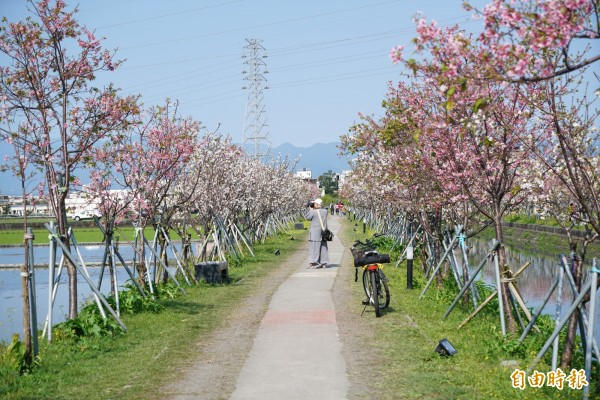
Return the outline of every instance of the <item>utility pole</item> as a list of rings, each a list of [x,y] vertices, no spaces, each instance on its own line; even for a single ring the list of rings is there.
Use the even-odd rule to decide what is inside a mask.
[[[267,81],[264,75],[268,73],[264,60],[267,56],[264,48],[261,44],[262,40],[256,39],[246,39],[247,44],[244,48],[248,52],[241,57],[247,59],[243,62],[246,68],[243,72],[244,80],[250,82],[242,89],[248,89],[246,107],[243,146],[246,152],[258,160],[265,161],[269,158],[271,151],[271,145],[269,137],[267,118],[264,102],[264,90],[269,89],[267,85]]]

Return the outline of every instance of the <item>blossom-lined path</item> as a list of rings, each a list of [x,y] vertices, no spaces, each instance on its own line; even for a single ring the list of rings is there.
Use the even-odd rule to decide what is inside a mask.
[[[163,398],[176,399],[309,399],[313,398],[342,399],[352,397],[352,392],[363,388],[352,387],[349,376],[357,375],[355,361],[347,365],[347,358],[353,354],[340,339],[357,333],[347,328],[340,329],[334,304],[344,304],[345,300],[333,299],[335,279],[349,256],[337,235],[342,221],[341,217],[329,216],[328,226],[336,235],[329,248],[331,262],[326,269],[307,269],[308,245],[304,245],[291,257],[282,261],[282,265],[274,275],[270,276],[258,294],[250,297],[234,311],[233,315],[219,331],[199,343],[200,358],[182,372],[183,379],[166,386],[162,392]]]
[[[337,237],[329,245],[331,264],[326,269],[306,269],[306,257],[299,260],[297,269],[278,289],[272,299],[255,338],[253,347],[237,381],[236,388],[231,399],[275,399],[345,399],[349,384],[339,336],[331,290],[342,258],[343,248]],[[340,224],[338,218],[330,218],[328,224],[334,233],[338,231]]]

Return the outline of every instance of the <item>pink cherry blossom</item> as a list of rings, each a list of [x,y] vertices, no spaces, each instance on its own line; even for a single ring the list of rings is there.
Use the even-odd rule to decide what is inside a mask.
[[[26,181],[35,173],[46,180],[47,197],[58,224],[59,234],[66,237],[68,228],[67,224],[65,200],[73,185],[80,184],[74,171],[88,160],[89,153],[102,139],[127,126],[129,116],[137,112],[136,99],[132,97],[120,98],[114,89],[110,87],[91,91],[89,85],[97,72],[118,64],[101,49],[100,42],[84,27],[75,20],[76,10],[68,11],[65,1],[57,0],[51,5],[48,0],[31,3],[32,17],[22,22],[4,22],[0,28],[0,50],[6,57],[8,66],[3,67],[0,87],[3,109],[8,110],[7,123],[0,127],[0,138],[11,138],[15,152],[12,170]],[[77,316],[77,280],[75,267],[69,264],[69,317]]]

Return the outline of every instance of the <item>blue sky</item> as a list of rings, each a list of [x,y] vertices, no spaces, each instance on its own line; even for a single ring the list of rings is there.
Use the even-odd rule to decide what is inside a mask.
[[[205,1],[181,0],[106,0],[102,1],[80,0],[78,20],[105,39],[105,48],[118,48],[117,56],[127,60],[121,68],[100,77],[99,82],[111,81],[125,93],[140,93],[145,104],[161,103],[167,97],[180,100],[180,112],[200,120],[208,130],[216,129],[238,141],[242,141],[248,91],[241,88],[248,84],[243,78],[246,39],[261,39],[265,49],[268,87],[263,103],[267,114],[269,138],[274,146],[287,142],[304,147],[317,143],[337,141],[357,119],[358,112],[377,114],[389,80],[398,80],[399,67],[390,62],[388,54],[392,47],[399,44],[408,44],[415,34],[412,18],[418,11],[444,25],[469,21],[469,15],[461,9],[461,0],[446,1],[434,0],[409,1],[337,0],[322,1],[212,0]],[[0,13],[11,21],[23,19],[26,15],[26,1],[0,0]],[[476,26],[480,21],[466,24]],[[78,3],[67,0],[72,6]]]
[[[200,121],[208,131],[217,129],[239,143],[243,142],[248,90],[241,89],[248,84],[243,78],[246,39],[260,39],[265,50],[266,76],[269,89],[265,91],[263,103],[266,113],[268,126],[264,131],[274,147],[286,142],[301,147],[338,141],[358,119],[358,113],[379,115],[388,83],[399,79],[400,67],[392,64],[389,58],[389,49],[401,43],[410,51],[410,40],[416,35],[412,17],[420,11],[428,20],[435,19],[441,26],[458,24],[469,30],[477,30],[482,22],[473,20],[461,7],[462,0],[379,0],[314,0],[292,1],[257,0],[105,0],[101,1],[81,0],[77,3],[67,0],[70,7],[79,4],[78,21],[105,39],[104,48],[117,49],[117,57],[127,61],[118,70],[98,76],[97,84],[112,82],[125,94],[141,94],[145,105],[161,104],[166,97],[179,101],[182,115],[189,115]],[[25,1],[0,0],[0,14],[10,21],[22,20],[28,15]],[[480,0],[474,4],[488,3]]]

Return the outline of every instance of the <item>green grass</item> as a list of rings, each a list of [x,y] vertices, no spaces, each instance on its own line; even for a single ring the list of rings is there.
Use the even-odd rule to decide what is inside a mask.
[[[504,218],[506,222],[511,222],[523,224],[532,224],[539,225],[552,226],[559,227],[560,225],[558,221],[554,217],[540,218],[534,216],[521,213],[512,213]]]
[[[373,311],[361,319],[373,329],[373,334],[368,345],[376,349],[380,358],[367,375],[378,378],[370,380],[382,399],[581,399],[583,391],[570,389],[566,383],[562,391],[553,387],[533,388],[527,386],[524,391],[512,387],[511,373],[515,371],[515,367],[502,367],[502,361],[515,361],[521,370],[525,371],[546,340],[553,326],[546,318],[540,322],[543,334],[530,334],[521,346],[516,346],[515,338],[506,338],[501,335],[497,301],[490,302],[484,310],[462,328],[457,327],[472,313],[472,304],[459,304],[444,321],[443,317],[458,291],[448,281],[443,288],[438,288],[434,282],[427,290],[420,301],[419,297],[426,283],[418,259],[414,263],[413,290],[406,289],[406,262],[394,267],[399,254],[393,254],[392,262],[383,269],[390,280],[391,301],[390,306],[381,318],[375,318]],[[453,357],[440,357],[434,350],[440,340],[446,338],[458,351]],[[355,310],[359,314],[362,310],[361,301],[364,297],[362,286],[358,283],[353,287]],[[351,226],[347,226],[344,233],[348,246],[357,238],[364,239],[367,235],[352,233]],[[552,370],[543,361],[534,367],[539,371],[548,372]],[[597,377],[592,382],[594,394]],[[599,399],[599,395],[593,394],[590,399]],[[592,376],[598,377],[597,368]],[[580,356],[577,361],[583,367]]]
[[[551,325],[544,321],[540,323],[543,335],[529,335],[522,346],[515,346],[515,340],[501,336],[497,311],[497,302],[491,302],[484,311],[461,329],[456,328],[471,312],[471,307],[461,304],[444,321],[443,316],[457,291],[448,283],[442,289],[433,284],[422,299],[418,299],[425,283],[418,259],[414,266],[414,289],[406,290],[406,268],[404,263],[396,269],[394,259],[384,270],[390,279],[391,305],[381,318],[375,318],[372,311],[367,311],[361,320],[372,332],[368,341],[356,350],[368,357],[373,349],[377,352],[376,360],[364,374],[365,381],[374,386],[379,399],[581,399],[582,391],[569,389],[567,384],[562,391],[546,386],[540,389],[527,387],[523,390],[512,388],[510,374],[516,369],[501,366],[502,360],[515,360],[520,370],[525,370],[547,337]],[[157,399],[158,388],[166,382],[175,380],[179,371],[191,361],[190,347],[217,328],[248,293],[260,288],[261,281],[277,266],[277,262],[293,252],[306,236],[306,231],[291,231],[292,235],[300,240],[292,241],[285,235],[257,246],[255,258],[247,257],[242,266],[229,269],[235,284],[214,286],[204,285],[186,288],[187,295],[161,301],[166,308],[158,314],[125,315],[123,319],[129,330],[128,334],[113,338],[89,338],[74,342],[54,343],[49,347],[42,343],[41,365],[28,375],[18,376],[0,359],[0,399],[104,399],[108,398]],[[441,338],[447,338],[458,351],[456,355],[446,358],[438,356],[434,350]],[[359,315],[364,307],[360,303],[364,296],[360,283],[352,283],[353,296],[352,311]],[[346,224],[338,235],[348,247],[357,236],[364,239],[365,235],[353,232],[351,224]],[[598,369],[593,372],[591,399],[598,399],[595,389]],[[550,368],[543,362],[535,366],[538,371],[549,372]],[[280,248],[281,259],[272,253]]]
[[[225,285],[210,285],[202,284],[192,287],[186,287],[187,295],[160,301],[166,307],[162,312],[155,314],[124,315],[123,319],[129,330],[127,334],[113,338],[105,337],[53,343],[50,347],[42,342],[40,366],[28,375],[20,376],[10,370],[5,361],[0,360],[0,399],[105,399],[109,398],[148,399],[157,398],[158,388],[170,381],[177,379],[176,374],[189,363],[193,353],[189,349],[220,325],[247,294],[260,287],[261,280],[280,264],[280,260],[293,253],[306,237],[306,231],[290,231],[255,247],[255,257],[247,256],[241,266],[230,267],[229,274],[234,283]],[[275,249],[280,249],[281,255],[274,255]],[[299,240],[289,241],[290,234]]]
[[[0,223],[2,224],[17,225],[22,225],[23,223],[23,218],[21,217],[0,217]],[[50,221],[54,221],[56,220],[52,217],[29,217],[28,222],[32,222],[45,223]]]
[[[103,241],[103,235],[99,228],[93,227],[74,227],[73,232],[78,243],[97,243]],[[23,243],[23,230],[4,230],[0,232],[0,245],[19,245]],[[34,244],[49,244],[49,232],[44,228],[34,228],[33,230],[35,237]],[[134,227],[121,227],[115,233],[115,239],[131,241],[134,235]],[[152,240],[154,236],[154,229],[150,226],[143,231],[148,240]],[[172,240],[180,240],[180,238],[175,232],[171,231],[170,234]],[[198,239],[198,236],[192,232],[192,240]]]
[[[541,254],[555,256],[559,254],[570,254],[568,238],[566,236],[543,232],[534,232],[508,227],[503,227],[504,243],[512,249],[517,249],[524,254],[529,255],[539,255]],[[493,228],[489,227],[479,233],[477,237],[485,240],[489,240],[495,237],[495,232]],[[600,239],[588,244],[587,255],[600,253]],[[581,239],[577,239],[577,242],[581,243]],[[581,244],[577,247],[581,251]]]

